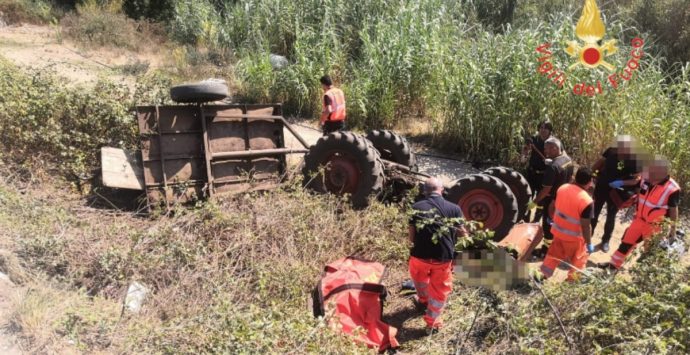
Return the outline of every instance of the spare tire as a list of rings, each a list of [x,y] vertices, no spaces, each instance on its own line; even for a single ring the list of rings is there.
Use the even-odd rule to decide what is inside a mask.
[[[502,167],[493,167],[486,170],[483,173],[497,178],[507,184],[517,201],[518,207],[518,218],[520,219],[525,215],[529,201],[532,195],[532,192],[528,182],[522,174],[512,169],[506,167]]]
[[[334,132],[319,139],[316,144],[310,147],[309,152],[305,155],[303,171],[304,179],[304,186],[322,193],[330,193],[338,195],[349,194],[353,206],[359,208],[367,206],[371,195],[377,195],[382,192],[384,181],[384,170],[378,151],[373,147],[372,143],[362,136],[351,132]]]
[[[482,222],[484,228],[494,231],[494,240],[498,241],[505,237],[518,219],[518,211],[516,198],[505,183],[495,177],[484,174],[475,174],[456,181],[449,190],[447,196],[448,200],[459,205],[466,219]]]
[[[179,103],[198,103],[218,101],[227,98],[228,94],[228,87],[224,82],[218,81],[205,81],[193,84],[187,84],[175,86],[170,89],[170,95],[172,100]]]
[[[416,163],[414,154],[409,144],[405,138],[389,130],[373,130],[368,133],[367,138],[379,152],[382,159],[394,162],[414,169]]]

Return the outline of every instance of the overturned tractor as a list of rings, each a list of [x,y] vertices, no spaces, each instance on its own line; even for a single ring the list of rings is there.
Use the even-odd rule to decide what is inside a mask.
[[[357,207],[365,207],[372,196],[381,196],[385,190],[397,194],[419,185],[429,176],[425,174],[417,172],[414,153],[405,138],[387,130],[375,130],[365,136],[350,132],[335,132],[319,139],[309,150],[305,156],[303,170],[305,186],[321,193],[348,194],[353,205]],[[467,219],[482,222],[485,227],[495,232],[495,239],[500,239],[506,236],[513,226],[524,214],[531,195],[531,190],[524,177],[514,170],[502,166],[488,169],[482,173],[467,176],[455,181],[447,190],[446,199],[458,203]]]
[[[271,189],[286,179],[289,172],[287,155],[305,153],[302,170],[305,186],[317,192],[347,195],[355,207],[365,207],[372,197],[402,194],[423,182],[429,175],[418,172],[414,152],[405,138],[389,130],[374,130],[365,135],[349,132],[335,132],[320,138],[314,145],[309,145],[283,117],[281,105],[217,104],[207,103],[227,97],[227,86],[217,82],[203,82],[198,84],[177,86],[171,89],[171,96],[179,105],[137,106],[135,112],[140,134],[140,150],[133,152],[112,148],[102,148],[102,178],[105,186],[145,191],[149,206],[162,205],[168,207],[174,204],[246,191]],[[509,168],[495,167],[478,174],[462,177],[448,187],[446,198],[460,206],[466,218],[482,222],[485,227],[494,231],[496,240],[503,238],[524,214],[531,192],[523,176]],[[293,135],[303,147],[297,149],[286,147],[285,133]]]

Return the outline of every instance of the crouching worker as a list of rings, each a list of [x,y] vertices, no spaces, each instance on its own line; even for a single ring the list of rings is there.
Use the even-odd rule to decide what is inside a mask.
[[[458,233],[464,236],[467,232],[461,223],[462,213],[458,205],[448,202],[442,197],[443,185],[438,179],[432,177],[425,182],[424,188],[425,199],[413,205],[413,215],[409,222],[409,238],[412,245],[409,263],[410,274],[417,291],[416,302],[419,307],[426,308],[424,319],[430,332],[437,330],[442,326],[440,316],[445,305],[446,300],[452,289],[452,261],[455,255],[455,247]]]
[[[643,178],[640,184],[640,191],[638,195],[636,214],[630,226],[625,232],[619,247],[611,259],[610,265],[617,269],[621,267],[627,257],[640,242],[647,240],[653,235],[662,232],[661,224],[667,216],[671,221],[670,236],[675,236],[680,192],[680,187],[669,175],[670,164],[664,157],[656,157],[648,169],[648,178]]]
[[[569,263],[568,281],[574,281],[579,277],[578,270],[582,270],[586,265],[589,253],[593,253],[593,247],[591,243],[591,218],[593,206],[593,200],[587,191],[592,186],[592,174],[590,168],[582,167],[577,171],[574,184],[564,184],[557,191],[555,201],[552,230],[554,238],[541,267],[541,271],[545,279],[551,277],[555,269],[563,261]]]

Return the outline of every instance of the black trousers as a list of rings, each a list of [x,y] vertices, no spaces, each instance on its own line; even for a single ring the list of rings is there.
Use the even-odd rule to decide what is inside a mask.
[[[543,186],[542,182],[543,180],[543,171],[537,171],[528,167],[526,179],[532,191],[532,198],[536,197]],[[544,209],[536,209],[535,214],[531,221],[534,222],[538,222],[542,216]],[[531,210],[526,212],[525,220],[529,221],[529,217]]]
[[[345,129],[345,121],[343,120],[341,121],[328,121],[324,122],[323,129],[323,135],[327,135],[330,133],[337,131],[341,131]]]
[[[607,214],[602,239],[602,243],[607,243],[610,241],[615,225],[615,220],[618,209],[614,202],[610,199],[610,189],[595,189],[594,196],[594,217],[591,219],[592,235],[598,223],[598,219],[605,203],[606,204]]]
[[[549,240],[553,240],[553,235],[551,232],[551,225],[552,221],[548,213],[548,209],[553,201],[551,197],[548,197],[543,200],[542,204],[543,208],[541,211],[543,211],[542,220],[542,226],[545,239]]]

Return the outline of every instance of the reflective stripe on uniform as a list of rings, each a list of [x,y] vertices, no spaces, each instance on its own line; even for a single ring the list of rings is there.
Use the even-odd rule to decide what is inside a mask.
[[[442,302],[436,300],[432,298],[429,298],[429,305],[439,309],[443,307],[445,304],[446,303]]]
[[[428,308],[427,307],[426,314],[426,315],[433,319],[439,318],[440,312],[435,312]]]
[[[428,297],[427,286],[428,288],[428,283],[418,282],[413,282],[417,291],[418,296],[424,298]]]
[[[668,202],[669,195],[676,191],[680,191],[680,188],[674,180],[669,178],[664,187],[660,195],[657,194],[655,190],[656,186],[651,186],[645,194],[639,194],[638,198],[637,217],[647,221],[647,219],[655,219],[655,216],[652,216],[652,213],[663,212],[661,211],[669,209]],[[644,185],[647,182],[643,181],[640,185]],[[658,199],[654,196],[659,196]],[[651,198],[655,201],[650,201]]]
[[[570,236],[577,237],[581,236],[581,233],[566,229],[561,227],[556,223],[555,222],[552,226],[552,228],[562,233]]]
[[[653,208],[657,208],[668,209],[667,203],[667,199],[668,195],[670,195],[672,190],[679,188],[674,181],[670,180],[663,192],[657,204],[652,203],[647,200],[647,195],[643,196],[642,199],[644,202],[645,206]]]
[[[564,219],[568,222],[575,224],[579,224],[580,222],[579,220],[574,218],[567,215],[561,211],[557,209],[556,208],[555,212],[558,216]]]

